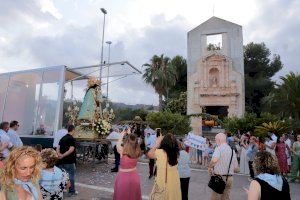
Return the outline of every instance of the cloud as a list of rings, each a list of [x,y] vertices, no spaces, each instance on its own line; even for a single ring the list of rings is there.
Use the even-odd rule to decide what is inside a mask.
[[[257,2],[259,6],[258,13],[259,13],[245,28],[246,41],[249,42],[251,41],[256,42],[265,42],[270,49],[272,53],[279,54],[284,65],[284,68],[276,74],[274,78],[278,79],[279,76],[283,76],[289,72],[289,71],[300,72],[300,64],[299,60],[300,50],[300,42],[299,38],[300,28],[300,19],[299,15],[300,9],[300,1],[296,0],[282,1],[277,1],[268,0],[264,1],[259,1]]]
[[[205,16],[209,16],[208,9],[211,5],[201,4],[197,1],[192,1],[196,4],[188,4],[184,5],[178,1],[159,3],[132,0],[126,1],[88,1],[84,3],[77,1],[26,0],[1,1],[0,14],[0,54],[1,66],[0,71],[11,71],[24,69],[42,66],[65,65],[72,67],[96,64],[100,62],[100,54],[102,30],[102,16],[98,8],[103,7],[108,8],[109,13],[106,26],[105,39],[113,42],[111,46],[111,62],[127,60],[140,70],[144,70],[141,66],[149,61],[152,56],[163,54],[170,57],[180,54],[186,57],[187,32],[204,21]],[[253,19],[242,16],[238,18],[233,15],[229,8],[224,9],[228,2],[216,1],[216,5],[218,17],[244,24],[244,43],[252,42],[265,42],[272,52],[280,55],[285,67],[277,76],[285,74],[289,71],[299,71],[300,40],[297,38],[300,31],[300,18],[297,14],[300,10],[300,2],[296,0],[284,1],[275,1],[271,0],[261,1],[257,0],[253,2],[248,2],[246,7],[241,1],[230,1],[238,3],[240,16],[245,13]],[[133,104],[137,103],[158,104],[158,98],[153,88],[145,83],[140,75],[135,75],[113,82],[109,86],[109,96],[115,101]],[[126,72],[123,66],[116,66],[111,68],[111,74],[119,72]],[[86,83],[82,82],[76,93],[78,97],[82,93]],[[107,60],[107,46],[105,43],[104,52],[104,60]],[[174,2],[174,9],[170,8],[170,3]],[[202,12],[196,12],[200,7]]]

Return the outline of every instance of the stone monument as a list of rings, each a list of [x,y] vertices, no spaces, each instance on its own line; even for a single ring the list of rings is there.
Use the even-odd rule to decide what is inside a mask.
[[[187,99],[187,114],[199,114],[203,112],[214,115],[232,116],[243,117],[245,110],[244,70],[243,51],[243,35],[241,26],[225,20],[216,17],[212,17],[192,30],[188,32],[188,45],[187,62],[188,68]],[[202,121],[200,117],[197,120]]]

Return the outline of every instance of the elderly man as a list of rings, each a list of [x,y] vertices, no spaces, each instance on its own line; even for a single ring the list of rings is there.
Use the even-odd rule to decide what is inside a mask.
[[[238,163],[237,159],[236,154],[227,143],[226,140],[226,135],[223,133],[218,133],[215,138],[217,145],[213,154],[212,159],[208,167],[208,169],[209,175],[213,175],[213,174],[222,176],[223,180],[226,182],[226,186],[224,191],[223,194],[219,194],[213,191],[212,190],[211,200],[229,200],[230,198],[230,191],[232,187],[233,183],[233,177],[234,171],[238,171]],[[232,155],[232,159],[231,161],[231,157]]]

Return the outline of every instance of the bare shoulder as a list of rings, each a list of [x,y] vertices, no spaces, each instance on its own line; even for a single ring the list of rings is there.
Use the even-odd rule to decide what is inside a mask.
[[[0,199],[2,200],[6,200],[6,197],[3,191],[0,191]]]
[[[258,200],[260,199],[261,191],[261,187],[259,183],[255,180],[252,180],[250,184],[250,185],[248,193],[248,200]]]

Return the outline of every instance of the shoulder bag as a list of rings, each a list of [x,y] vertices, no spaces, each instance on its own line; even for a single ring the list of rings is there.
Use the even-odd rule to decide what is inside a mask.
[[[233,155],[233,151],[231,148],[232,152],[231,157],[229,165],[228,170],[226,177],[226,183],[223,179],[221,175],[215,175],[211,176],[210,180],[208,184],[209,187],[214,191],[219,194],[223,194],[223,192],[224,192],[228,177],[228,173],[229,173],[232,160]]]

